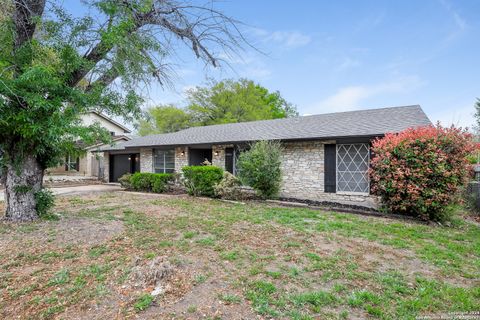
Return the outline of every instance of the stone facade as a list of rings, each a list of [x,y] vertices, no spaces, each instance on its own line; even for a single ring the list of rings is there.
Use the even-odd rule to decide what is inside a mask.
[[[316,141],[310,141],[308,142],[292,142],[283,144],[284,149],[281,161],[282,161],[281,168],[283,174],[281,188],[281,196],[288,197],[294,198],[305,199],[313,194],[324,193],[324,142]]]
[[[182,168],[189,165],[189,152],[188,147],[176,147],[175,150],[175,172],[180,173]]]
[[[110,170],[110,166],[109,161],[110,157],[109,156],[109,152],[104,152],[104,168],[103,181],[106,182],[110,182],[109,176]]]
[[[141,148],[140,151],[140,172],[153,172],[153,149],[151,148]]]
[[[317,201],[326,201],[344,203],[361,203],[373,207],[375,206],[376,200],[372,196],[358,194],[324,193],[324,144],[336,143],[333,139],[329,141],[317,141],[291,142],[283,144],[284,149],[281,168],[283,176],[280,193],[281,197]]]
[[[213,165],[217,166],[225,170],[225,149],[228,148],[233,147],[232,143],[229,145],[213,145],[212,148],[212,165]]]
[[[282,157],[281,171],[283,175],[280,194],[281,197],[287,198],[318,201],[325,201],[343,203],[352,203],[372,207],[376,207],[376,201],[375,197],[368,195],[356,194],[324,193],[324,145],[335,143],[334,139],[327,141],[318,141],[288,142],[283,144],[284,150]],[[189,166],[189,147],[175,147],[175,172],[180,173],[183,166]],[[153,172],[153,148],[142,148],[140,151],[140,172]],[[212,164],[225,169],[225,149],[234,145],[212,145]],[[108,163],[108,153],[105,153],[105,168],[109,168]],[[108,169],[105,170],[104,180],[108,182]]]

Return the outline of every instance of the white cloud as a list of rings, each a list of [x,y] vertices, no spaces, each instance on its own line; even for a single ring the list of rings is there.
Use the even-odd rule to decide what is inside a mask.
[[[467,22],[460,14],[452,5],[448,0],[440,0],[441,5],[442,5],[451,16],[456,28],[448,34],[444,40],[444,42],[448,43],[456,38],[465,32],[468,26]]]
[[[462,31],[466,29],[467,25],[466,20],[461,17],[460,15],[451,4],[448,0],[440,0],[441,5],[451,14],[454,21],[457,27]]]
[[[273,72],[269,69],[261,66],[255,66],[253,67],[249,67],[241,71],[240,74],[243,77],[251,79],[261,79],[263,80],[269,78]]]
[[[342,61],[337,68],[338,71],[346,70],[360,66],[361,64],[359,60],[353,59],[349,57],[345,57]]]
[[[361,105],[363,101],[369,98],[383,94],[403,93],[411,91],[425,84],[418,76],[408,76],[406,77],[401,77],[387,82],[371,85],[365,85],[349,86],[341,88],[334,94],[322,100],[310,109],[308,110],[317,113],[324,111],[333,112],[346,111],[356,109]]]
[[[254,28],[250,31],[256,36],[260,38],[262,42],[270,42],[279,45],[284,48],[289,49],[300,47],[309,44],[312,40],[311,36],[302,33],[297,31],[276,31],[270,32],[266,30],[257,28]]]
[[[220,58],[232,67],[233,71],[240,77],[243,77],[256,80],[264,80],[270,77],[272,73],[271,69],[268,68],[264,60],[262,55],[256,52],[246,52],[242,57],[220,54]]]
[[[269,37],[266,38],[267,41],[273,41],[279,43],[284,46],[288,48],[293,48],[303,46],[309,44],[311,41],[311,37],[298,32],[293,32],[277,31],[272,33]]]
[[[463,19],[457,12],[453,12],[453,17],[456,24],[459,29],[463,31],[464,30],[466,29],[467,25],[466,20]]]
[[[440,109],[435,107],[435,111],[431,113],[430,118],[433,123],[436,123],[438,120],[444,126],[449,126],[453,124],[458,127],[467,127],[472,128],[474,124],[474,109],[473,103],[459,107],[458,105]]]

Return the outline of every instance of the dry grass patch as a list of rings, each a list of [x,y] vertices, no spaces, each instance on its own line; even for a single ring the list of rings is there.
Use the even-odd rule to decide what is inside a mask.
[[[282,208],[253,203],[244,205],[187,197],[118,192],[107,194],[58,198],[55,211],[60,219],[19,225],[0,223],[0,317],[96,319],[112,318],[227,319],[277,318],[284,319],[357,319],[370,318],[393,319],[413,319],[418,315],[435,312],[479,310],[480,234],[477,226],[462,222],[453,228],[432,227],[411,223],[304,209]]]

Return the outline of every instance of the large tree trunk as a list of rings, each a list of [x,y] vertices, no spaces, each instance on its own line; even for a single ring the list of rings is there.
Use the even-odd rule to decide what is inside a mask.
[[[39,218],[36,209],[35,193],[41,190],[42,186],[44,170],[34,156],[26,155],[21,162],[13,164],[9,162],[6,166],[5,179],[5,194],[6,210],[5,219],[12,221],[31,221]]]

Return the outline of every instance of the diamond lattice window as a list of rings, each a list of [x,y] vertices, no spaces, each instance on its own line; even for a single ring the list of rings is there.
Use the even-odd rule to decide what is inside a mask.
[[[337,192],[369,193],[369,179],[368,175],[369,163],[369,148],[368,144],[337,144]]]

